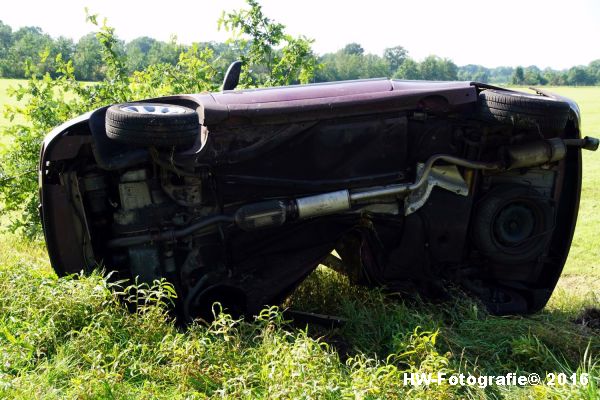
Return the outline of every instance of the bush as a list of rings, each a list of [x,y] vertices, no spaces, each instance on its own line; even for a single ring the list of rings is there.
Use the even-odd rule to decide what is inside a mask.
[[[0,201],[3,205],[2,214],[8,215],[11,230],[20,232],[29,237],[40,236],[36,174],[39,151],[43,137],[54,127],[80,114],[106,105],[177,93],[193,93],[218,90],[224,73],[213,66],[220,64],[212,49],[193,46],[181,53],[175,65],[164,63],[155,64],[130,76],[128,72],[126,56],[120,51],[114,29],[104,22],[99,25],[97,15],[88,15],[87,20],[99,29],[96,35],[100,43],[103,62],[105,66],[105,79],[99,83],[88,84],[76,81],[72,60],[64,61],[59,53],[54,59],[58,75],[54,78],[48,73],[39,77],[32,66],[28,68],[29,82],[12,89],[9,94],[23,103],[19,106],[7,107],[4,114],[13,122],[15,115],[21,115],[25,123],[9,125],[1,134],[13,138],[11,147],[0,158]],[[310,46],[311,41],[303,37],[295,38],[285,34],[283,25],[274,22],[264,16],[259,4],[253,0],[247,0],[251,9],[224,14],[219,23],[233,32],[231,42],[248,67],[243,74],[242,85],[248,87],[306,82],[311,79],[317,63]]]

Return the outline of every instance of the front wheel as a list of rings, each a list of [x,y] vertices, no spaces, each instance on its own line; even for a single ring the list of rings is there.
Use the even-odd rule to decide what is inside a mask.
[[[169,104],[145,103],[127,103],[110,106],[106,113],[105,124],[107,136],[112,139],[123,143],[141,146],[174,147],[189,147],[193,145],[199,135],[200,126],[198,115],[195,110],[181,106]]]

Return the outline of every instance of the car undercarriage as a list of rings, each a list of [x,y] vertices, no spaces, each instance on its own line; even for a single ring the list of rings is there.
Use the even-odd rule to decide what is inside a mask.
[[[257,313],[265,305],[281,303],[333,251],[339,259],[339,268],[353,283],[381,287],[394,292],[415,291],[431,297],[453,283],[480,300],[494,314],[532,313],[539,310],[547,303],[566,261],[575,226],[581,187],[581,149],[596,150],[598,140],[580,136],[579,110],[573,101],[546,93],[526,94],[471,82],[419,82],[381,79],[192,95],[173,96],[101,108],[55,129],[45,140],[40,163],[40,190],[44,231],[52,265],[60,276],[100,267],[113,272],[114,279],[134,279],[146,283],[165,278],[177,290],[176,313],[186,321],[210,318],[212,304],[219,301],[229,312],[240,315]]]

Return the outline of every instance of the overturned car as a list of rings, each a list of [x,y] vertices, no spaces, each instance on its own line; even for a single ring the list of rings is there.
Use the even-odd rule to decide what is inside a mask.
[[[54,129],[43,142],[39,171],[42,218],[47,247],[53,267],[60,276],[102,266],[120,278],[134,278],[146,283],[165,277],[177,290],[177,313],[186,320],[209,316],[212,303],[218,301],[235,314],[253,314],[265,305],[279,303],[334,250],[341,259],[338,266],[354,283],[381,286],[393,291],[418,290],[423,294],[437,293],[452,282],[478,298],[496,314],[531,313],[541,309],[549,299],[565,264],[576,223],[581,185],[581,149],[596,150],[599,140],[580,136],[580,114],[574,101],[547,93],[528,94],[471,82],[433,82],[378,79],[249,90],[225,90],[221,93],[172,96],[100,108]]]

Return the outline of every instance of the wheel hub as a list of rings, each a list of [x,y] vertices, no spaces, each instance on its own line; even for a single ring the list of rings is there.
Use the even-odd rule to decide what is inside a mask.
[[[121,110],[132,113],[145,114],[181,114],[185,113],[185,108],[173,105],[154,105],[146,104],[140,105],[132,104],[130,105],[125,105],[121,107]]]

